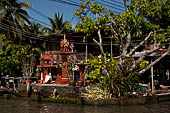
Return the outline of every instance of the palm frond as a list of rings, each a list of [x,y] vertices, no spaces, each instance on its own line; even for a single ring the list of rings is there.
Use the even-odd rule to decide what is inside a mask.
[[[21,9],[17,9],[16,12],[16,13],[20,13],[21,14],[27,18],[29,19],[29,15],[28,14],[25,10]]]
[[[31,7],[31,6],[30,2],[20,2],[19,5],[21,8],[25,8],[30,9]]]
[[[55,30],[56,29],[56,25],[53,19],[52,18],[48,18],[50,22],[51,26],[52,24],[52,29]]]
[[[50,33],[52,30],[49,28],[45,26],[44,25],[41,29],[41,32],[46,32]]]

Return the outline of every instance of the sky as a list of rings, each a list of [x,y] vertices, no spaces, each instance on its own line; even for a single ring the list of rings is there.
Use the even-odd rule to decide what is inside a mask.
[[[54,18],[55,11],[57,13],[57,12],[63,13],[64,16],[64,22],[65,20],[70,20],[73,25],[73,27],[76,23],[78,21],[78,18],[77,18],[72,15],[76,11],[76,9],[79,8],[76,6],[65,4],[64,3],[58,3],[58,1],[62,1],[62,0],[54,0],[54,1],[53,0],[19,0],[19,1],[29,1],[31,3],[31,9],[27,10],[31,18],[30,18],[32,22],[36,22],[36,23],[38,22],[44,26],[48,26],[49,27],[50,26],[49,20],[48,20],[48,17]],[[115,4],[116,2],[113,1],[118,1],[118,2],[121,2],[121,0],[104,0],[102,1],[102,0],[98,0],[99,3],[103,3],[106,4],[106,6],[109,6],[111,8],[111,6],[113,6],[115,4],[115,6],[114,7],[117,8],[118,6],[116,6],[116,4]],[[80,3],[80,0],[63,0],[63,1],[68,1],[69,2],[71,1],[71,2],[73,1],[73,2],[75,2],[79,4]],[[118,5],[122,5],[123,6],[122,4],[118,3]],[[108,1],[108,2],[103,2],[103,1]],[[109,4],[109,3],[114,3],[114,4]],[[113,9],[118,11],[117,9]],[[57,1],[57,2],[54,2],[54,1]],[[110,2],[108,3],[108,2]]]
[[[39,23],[44,25],[49,26],[50,23],[49,22],[48,17],[54,18],[54,14],[58,12],[63,13],[64,17],[64,21],[66,20],[70,20],[72,24],[73,23],[76,23],[76,19],[73,19],[72,13],[73,14],[77,7],[75,6],[67,5],[62,3],[58,3],[48,0],[19,0],[22,1],[29,1],[31,3],[31,7],[32,9],[27,10],[31,18],[30,19],[33,21],[38,22],[39,20]],[[33,16],[34,19],[32,19]],[[36,12],[37,11],[39,12]]]

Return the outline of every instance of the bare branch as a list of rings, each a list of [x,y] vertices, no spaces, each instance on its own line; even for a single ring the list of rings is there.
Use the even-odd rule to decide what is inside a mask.
[[[138,45],[131,50],[127,55],[130,56],[134,53],[136,49],[138,49],[142,44],[143,46],[144,42],[146,42],[150,37],[150,35],[154,32],[150,32],[146,38]]]
[[[93,40],[96,44],[100,45],[100,44],[97,40],[93,38]]]
[[[102,42],[101,35],[99,35],[99,41],[100,39],[99,43],[96,39],[93,38],[93,41],[97,44],[99,45],[100,49],[102,54],[104,55],[104,51],[102,46]]]
[[[102,44],[102,37],[100,32],[100,28],[98,31],[99,41],[99,43]]]
[[[168,48],[167,52],[166,52],[163,54],[157,59],[149,65],[144,69],[139,72],[139,74],[142,74],[152,67],[154,65],[159,62],[159,61],[167,55],[169,54],[170,50],[170,48]]]
[[[106,64],[106,57],[103,49],[102,42],[102,37],[100,31],[100,29],[98,30],[99,42],[93,38],[93,41],[97,44],[99,45],[102,55],[103,54],[105,62]]]
[[[138,59],[131,67],[132,68],[128,70],[132,71],[144,58],[155,51],[159,49],[159,47],[156,48],[152,50],[143,52],[143,55],[139,58]]]
[[[113,26],[111,26],[111,28],[113,32],[116,36],[118,36],[117,32],[114,30]]]
[[[155,37],[155,33],[156,35],[155,30],[154,28],[154,37],[153,35],[154,39],[154,49],[156,47],[157,41]]]
[[[123,37],[127,35],[127,34],[122,26],[120,26],[120,29],[122,29],[124,34],[124,36]]]

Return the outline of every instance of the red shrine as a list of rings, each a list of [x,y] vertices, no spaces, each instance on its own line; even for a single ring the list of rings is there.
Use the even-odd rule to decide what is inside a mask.
[[[69,55],[75,54],[75,52],[69,51],[69,43],[66,39],[66,35],[64,35],[64,39],[60,42],[60,52],[56,53],[62,56],[61,57],[62,67],[60,67],[57,65],[53,65],[53,61],[52,61],[53,59],[49,56],[51,55],[47,54],[41,56],[41,60],[40,65],[36,66],[39,67],[41,72],[40,83],[50,83],[52,79],[51,72],[52,68],[55,68],[57,72],[56,74],[57,74],[56,80],[55,83],[60,84],[68,84],[69,82],[68,73],[67,64],[68,66],[68,61],[67,59]]]

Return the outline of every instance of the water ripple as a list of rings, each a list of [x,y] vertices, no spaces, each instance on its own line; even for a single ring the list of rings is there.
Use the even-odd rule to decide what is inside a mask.
[[[69,105],[64,105],[52,103],[47,103],[39,102],[41,103],[36,102],[26,99],[6,99],[0,98],[0,113],[169,113],[170,109],[170,101],[168,102],[164,102],[157,104],[138,105],[124,106],[120,106],[114,105],[116,106],[103,106],[97,107],[99,106],[87,106]]]

